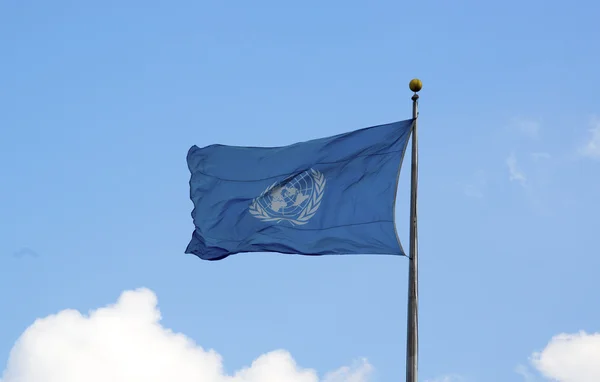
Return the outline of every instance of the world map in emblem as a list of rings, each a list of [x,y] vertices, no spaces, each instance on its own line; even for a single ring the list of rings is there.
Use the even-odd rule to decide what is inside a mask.
[[[263,221],[275,222],[277,223],[286,221],[294,225],[302,225],[308,223],[311,218],[316,214],[320,206],[324,191],[326,180],[322,173],[311,168],[283,181],[277,181],[270,186],[259,196],[253,200],[249,208],[249,212],[255,217]]]

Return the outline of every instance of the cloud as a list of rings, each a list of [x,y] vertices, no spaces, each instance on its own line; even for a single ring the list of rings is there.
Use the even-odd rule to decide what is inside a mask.
[[[525,365],[519,365],[515,368],[515,372],[523,377],[524,382],[534,382],[537,380],[536,378]]]
[[[368,363],[366,359],[362,359],[360,362],[356,362],[352,367],[342,367],[335,371],[328,373],[324,378],[323,382],[360,382],[367,381],[369,376],[372,371],[372,366]]]
[[[160,324],[161,314],[157,307],[157,299],[154,293],[147,289],[123,292],[116,304],[96,310],[85,316],[75,310],[63,310],[57,314],[36,320],[20,337],[11,351],[1,382],[175,382],[318,382],[319,378],[315,370],[300,368],[287,351],[277,350],[260,356],[249,366],[230,375],[224,372],[222,357],[213,350],[205,350],[183,334],[173,332]],[[365,359],[350,367],[343,367],[326,375],[322,382],[366,382],[372,367]]]
[[[512,126],[522,134],[532,139],[538,139],[541,129],[541,123],[535,120],[522,118],[515,118],[512,122]]]
[[[515,154],[511,153],[506,160],[506,164],[508,168],[509,172],[509,177],[510,181],[515,181],[519,182],[522,186],[526,186],[527,179],[525,173],[520,170]]]
[[[588,158],[600,160],[600,119],[596,119],[592,121],[591,127],[589,130],[590,136],[587,142],[579,149],[579,153],[583,156]]]
[[[600,382],[600,333],[588,334],[584,332],[574,334],[561,334],[553,337],[546,347],[540,352],[533,354],[531,362],[536,369],[544,376],[548,379],[563,382]]]

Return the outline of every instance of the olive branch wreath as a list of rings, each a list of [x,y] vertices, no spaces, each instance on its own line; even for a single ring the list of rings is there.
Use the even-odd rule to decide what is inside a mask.
[[[326,183],[326,179],[322,173],[314,169],[310,169],[310,174],[314,182],[314,190],[307,204],[296,219],[292,219],[273,216],[256,201],[270,192],[279,182],[276,182],[263,191],[258,198],[254,199],[249,208],[249,212],[255,217],[265,222],[274,221],[278,223],[281,221],[288,221],[293,225],[302,225],[307,224],[310,219],[315,215],[320,206],[324,194],[324,190]]]

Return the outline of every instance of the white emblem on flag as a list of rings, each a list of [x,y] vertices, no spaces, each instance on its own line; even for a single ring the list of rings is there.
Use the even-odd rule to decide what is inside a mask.
[[[276,222],[287,221],[294,225],[302,225],[308,223],[311,218],[316,214],[320,206],[324,192],[326,180],[322,173],[314,169],[310,169],[299,174],[282,182],[280,181],[274,183],[262,192],[262,194],[253,200],[249,208],[249,212],[255,217],[263,221],[267,221]]]

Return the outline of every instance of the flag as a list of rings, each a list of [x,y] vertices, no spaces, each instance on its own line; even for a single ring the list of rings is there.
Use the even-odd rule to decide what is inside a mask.
[[[306,255],[379,254],[405,255],[395,229],[395,203],[399,174],[413,124],[413,119],[362,129],[334,136],[298,143],[282,147],[247,147],[212,145],[202,148],[192,145],[187,156],[187,164],[191,173],[190,196],[194,206],[192,216],[195,228],[190,242],[185,252],[206,260],[220,260],[230,255],[247,252],[271,252]]]

